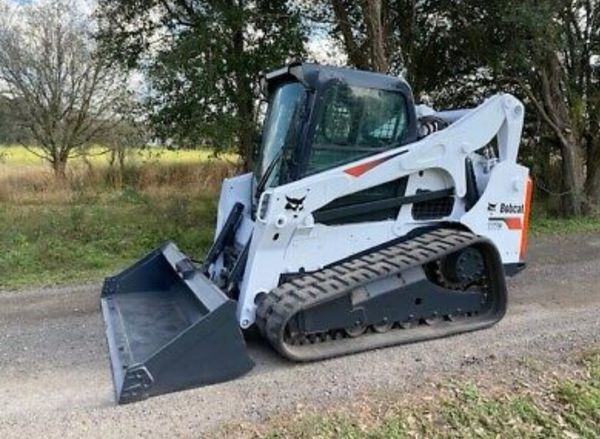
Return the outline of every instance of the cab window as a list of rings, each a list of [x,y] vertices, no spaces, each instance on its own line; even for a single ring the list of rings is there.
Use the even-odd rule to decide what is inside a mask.
[[[384,90],[336,84],[327,90],[324,97],[323,107],[318,120],[308,165],[307,174],[320,172],[400,145],[407,130],[407,118],[406,101],[401,93]]]

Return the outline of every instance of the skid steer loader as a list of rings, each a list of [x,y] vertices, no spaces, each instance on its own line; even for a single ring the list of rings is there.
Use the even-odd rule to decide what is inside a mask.
[[[101,299],[117,401],[127,403],[158,394],[229,380],[250,370],[254,364],[246,352],[243,331],[255,326],[279,354],[293,361],[313,361],[381,347],[426,340],[489,327],[504,317],[507,301],[505,275],[515,274],[524,266],[532,186],[528,169],[516,163],[524,117],[524,106],[510,94],[495,95],[474,109],[437,112],[414,102],[410,87],[403,79],[370,72],[297,63],[262,76],[262,87],[268,102],[256,171],[223,181],[214,242],[202,264],[195,264],[170,241],[121,273],[104,281]]]

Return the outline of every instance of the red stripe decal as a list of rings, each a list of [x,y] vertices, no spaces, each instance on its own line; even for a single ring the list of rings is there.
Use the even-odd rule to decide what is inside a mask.
[[[401,154],[406,151],[386,157],[378,159],[365,163],[346,169],[344,172],[354,177],[359,177],[377,166]]]

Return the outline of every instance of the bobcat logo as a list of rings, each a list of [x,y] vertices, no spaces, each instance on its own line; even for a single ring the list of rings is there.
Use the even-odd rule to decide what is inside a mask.
[[[285,209],[288,210],[295,211],[293,212],[302,211],[304,208],[304,204],[303,204],[306,197],[307,196],[305,196],[301,198],[293,198],[286,196],[286,202]]]
[[[496,212],[497,204],[498,203],[488,203],[488,212],[490,213],[494,213]]]

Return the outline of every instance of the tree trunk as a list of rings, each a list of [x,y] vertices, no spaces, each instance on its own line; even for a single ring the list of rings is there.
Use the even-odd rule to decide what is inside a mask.
[[[255,129],[253,119],[252,117],[245,117],[240,121],[241,125],[238,130],[239,149],[244,161],[243,163],[244,171],[248,172],[252,170],[254,165],[255,133]],[[243,103],[239,103],[238,107],[248,112],[244,114],[252,114],[253,112],[252,103],[247,102]]]
[[[238,144],[238,151],[243,159],[243,165],[244,171],[251,171],[253,167],[255,134],[256,130],[254,122],[254,114],[255,108],[252,90],[251,80],[243,72],[239,70],[235,72],[237,119],[237,127],[236,131]],[[232,37],[232,49],[236,60],[242,60],[245,58],[244,47],[244,23],[240,21],[235,21],[232,25],[233,30]]]
[[[381,0],[362,0],[362,9],[367,31],[367,38],[370,56],[370,64],[372,69],[378,72],[387,73],[389,68],[388,60],[385,51],[385,40],[384,29],[382,21],[382,15]]]
[[[583,214],[585,201],[584,186],[584,163],[582,149],[578,139],[571,135],[570,136],[561,138],[562,167],[564,188],[567,190],[563,203],[563,210],[567,215],[576,216],[580,216]]]
[[[55,155],[51,160],[51,165],[55,176],[58,180],[62,181],[66,181],[66,172],[67,160],[60,155]]]
[[[565,78],[565,73],[555,52],[549,51],[540,69],[541,89],[547,119],[558,138],[561,148],[563,179],[564,188],[567,192],[563,201],[563,210],[566,215],[579,216],[583,214],[585,202],[584,184],[585,178],[585,153],[582,139],[573,120],[568,101],[561,86],[568,82]]]
[[[585,184],[585,191],[587,198],[591,205],[591,210],[596,210],[600,209],[600,138],[595,137],[590,148],[588,149],[587,166],[587,176]]]
[[[125,147],[119,144],[116,144],[111,148],[109,158],[109,178],[113,188],[118,189],[122,188],[123,184],[123,180],[125,163]]]
[[[362,45],[358,44],[354,37],[352,27],[346,6],[342,0],[332,0],[332,5],[336,20],[336,24],[342,35],[343,41],[350,64],[359,69],[365,69],[369,68],[369,62]]]
[[[332,0],[332,6],[335,17],[337,28],[341,34],[348,58],[349,63],[355,67],[362,70],[370,69],[380,72],[386,73],[389,69],[389,60],[385,51],[386,43],[386,35],[385,28],[383,24],[382,7],[382,0],[363,0],[360,4],[360,10],[364,24],[366,28],[366,34],[361,38],[356,37],[351,18],[348,12],[348,3],[341,0]],[[364,32],[361,28],[359,32]]]

